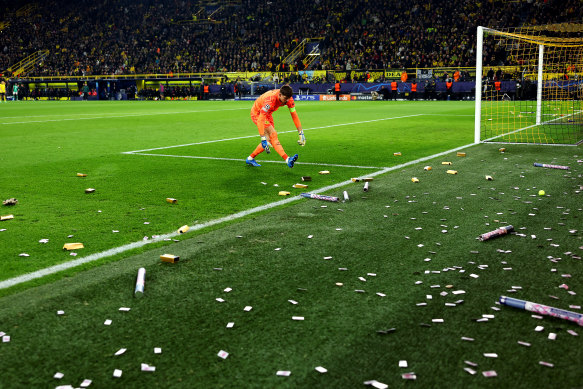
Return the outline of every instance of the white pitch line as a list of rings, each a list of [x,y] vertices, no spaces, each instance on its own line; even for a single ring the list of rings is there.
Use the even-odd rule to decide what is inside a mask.
[[[122,154],[134,154],[149,151],[159,150],[182,147],[227,141],[243,139],[250,138],[256,138],[258,135],[247,135],[249,136],[244,136],[232,138],[228,138],[205,141],[198,142],[186,144],[168,146],[132,151],[122,152]],[[412,115],[375,119],[363,121],[347,123],[343,123],[324,126],[303,129],[304,131],[329,128],[343,126],[367,123],[389,120],[399,119],[420,116],[426,115],[424,114],[414,114]],[[298,131],[294,130],[290,130],[288,131],[277,132],[278,134],[282,134],[296,132]]]
[[[178,236],[179,232],[173,232],[148,241],[139,241],[101,252],[92,254],[88,256],[74,260],[9,279],[0,282],[0,289],[7,288],[68,269],[72,268],[107,257],[119,254],[149,244]],[[238,219],[255,213],[260,212],[301,199],[303,198],[299,196],[295,196],[253,208],[234,214],[190,227],[190,231],[195,231],[226,222]],[[372,177],[428,160],[475,145],[474,143],[456,148],[395,166],[386,168],[368,175],[367,173],[367,177]],[[313,191],[311,193],[320,193],[341,187],[352,183],[351,179]]]
[[[214,112],[218,112],[238,110],[249,109],[246,107],[242,108],[208,110],[194,111],[172,112],[143,113],[129,114],[122,115],[102,116],[79,118],[50,119],[46,120],[26,121],[14,122],[10,122],[0,123],[0,124],[5,125],[21,124],[38,123],[58,122],[69,121],[87,120],[106,119],[147,116],[164,115],[187,114],[195,113]]]
[[[250,138],[256,138],[258,135],[248,135],[246,136],[237,137],[231,138],[227,138],[214,140],[204,141],[193,143],[178,145],[167,146],[147,149],[139,150],[132,151],[122,152],[122,154],[139,154],[148,151],[162,150],[166,149],[182,147],[197,145],[212,143],[235,140]],[[279,133],[288,133],[293,131],[288,131],[281,132]],[[147,155],[146,153],[142,155]]]
[[[198,159],[219,160],[245,162],[245,159],[241,159],[221,157],[212,157],[181,155],[152,154],[146,153],[131,153],[127,152],[126,154],[161,157],[184,158]],[[374,169],[383,169],[383,167],[370,166],[348,165],[337,164],[323,163],[295,162],[296,165],[300,164],[303,165],[328,166],[339,167],[353,168]],[[286,163],[282,160],[280,161],[266,160],[261,160],[260,163]]]

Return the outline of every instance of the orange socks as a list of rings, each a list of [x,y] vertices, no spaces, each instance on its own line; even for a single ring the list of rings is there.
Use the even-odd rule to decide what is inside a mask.
[[[285,161],[287,160],[288,156],[285,152],[278,139],[277,134],[275,131],[271,133],[270,139],[270,143],[272,147],[283,159]],[[250,155],[250,157],[254,159],[256,156],[265,151],[261,144],[259,144],[254,151]]]
[[[249,155],[254,159],[257,155],[258,155],[264,151],[264,149],[260,143],[256,148],[252,154]]]

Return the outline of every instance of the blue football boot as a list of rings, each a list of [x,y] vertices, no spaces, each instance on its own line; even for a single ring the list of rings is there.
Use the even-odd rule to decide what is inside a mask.
[[[250,160],[249,156],[246,160],[246,164],[256,167],[260,167],[261,165],[256,162],[255,159],[251,158]],[[293,162],[292,165],[293,167]]]
[[[291,168],[293,168],[294,164],[297,160],[299,156],[297,155],[299,154],[296,154],[291,157],[288,157],[286,161],[287,165]]]

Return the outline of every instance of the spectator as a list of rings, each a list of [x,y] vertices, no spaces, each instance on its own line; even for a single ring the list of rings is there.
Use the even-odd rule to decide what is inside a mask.
[[[281,2],[246,0],[224,5],[211,22],[204,18],[193,19],[200,6],[199,2],[175,1],[162,3],[151,0],[117,0],[113,2],[95,2],[91,0],[48,0],[39,4],[35,11],[19,16],[18,23],[12,23],[0,33],[0,68],[6,69],[16,62],[40,50],[48,50],[50,54],[29,72],[29,76],[75,76],[105,74],[121,75],[126,74],[237,71],[266,71],[280,66],[280,70],[287,71],[289,66],[281,62],[306,38],[317,36],[324,37],[316,67],[353,71],[357,69],[378,69],[445,66],[457,68],[475,66],[476,26],[500,27],[552,23],[583,18],[583,9],[577,0],[532,0],[533,5],[526,7],[520,2],[473,1],[447,2],[440,0],[394,0],[391,8],[405,11],[396,13],[387,8],[385,0],[332,0]],[[484,48],[485,63],[496,66],[506,65],[512,61],[487,43]],[[16,2],[13,10],[4,15],[5,20],[13,17],[17,8]],[[305,70],[299,57],[296,70]]]

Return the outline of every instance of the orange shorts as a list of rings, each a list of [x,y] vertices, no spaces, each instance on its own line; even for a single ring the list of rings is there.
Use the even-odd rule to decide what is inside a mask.
[[[274,117],[270,116],[269,117],[265,119],[265,127],[272,126],[270,127],[274,127],[274,123],[273,118]],[[258,122],[257,121],[259,117],[259,115],[255,115],[252,111],[251,113],[251,117],[253,122],[258,126]]]

